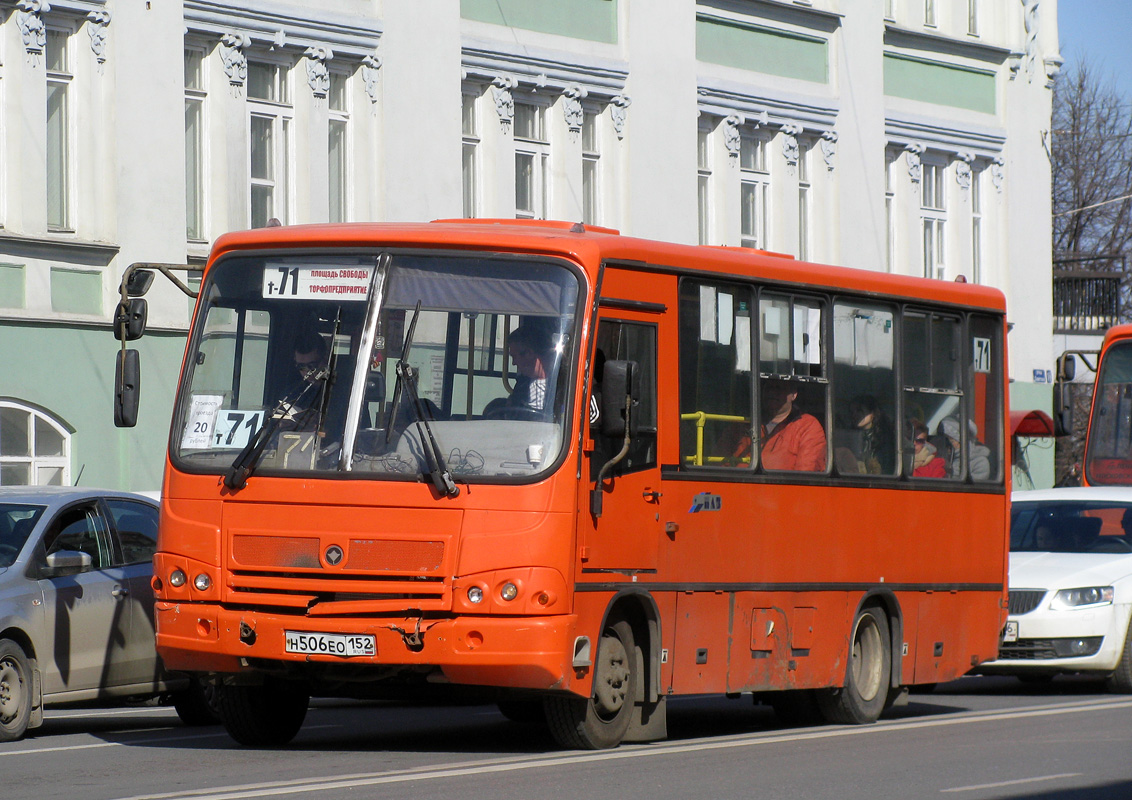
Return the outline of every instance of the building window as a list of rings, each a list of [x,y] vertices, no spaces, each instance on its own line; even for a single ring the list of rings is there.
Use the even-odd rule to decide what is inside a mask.
[[[944,164],[935,164],[924,161],[922,165],[921,194],[921,214],[923,233],[924,277],[944,279],[945,275],[945,229],[946,217],[945,194],[945,180],[946,170]]]
[[[769,178],[766,153],[767,146],[765,139],[752,133],[745,132],[740,135],[740,149],[739,156],[741,176],[741,247],[767,249]]]
[[[478,163],[478,153],[481,140],[479,130],[478,105],[479,90],[467,91],[462,95],[462,133],[463,139],[462,162],[462,213],[465,218],[477,217],[478,211],[479,178]]]
[[[978,15],[978,0],[967,0],[967,31],[969,35],[976,36],[979,34]]]
[[[585,224],[595,224],[599,223],[600,207],[600,159],[599,116],[594,110],[584,110],[581,135],[582,143],[582,219]]]
[[[810,142],[799,142],[798,171],[798,259],[807,260],[811,257],[810,252],[811,224],[812,189],[811,180],[811,157],[812,147]]]
[[[329,118],[328,125],[328,221],[333,222],[347,222],[348,180],[348,144],[347,133],[349,116],[347,87],[349,78],[345,73],[331,72],[328,99]]]
[[[516,103],[514,117],[515,161],[515,212],[517,218],[546,219],[548,191],[547,178],[550,146],[545,134],[545,106],[529,103]]]
[[[697,150],[698,180],[697,190],[698,200],[698,241],[700,245],[709,244],[711,211],[710,204],[711,180],[712,176],[710,152],[710,131],[704,128],[700,128],[698,134]]]
[[[38,410],[13,401],[0,401],[0,485],[70,485],[70,434],[60,423]]]
[[[47,83],[46,168],[47,221],[48,228],[54,230],[67,230],[71,228],[70,193],[71,174],[70,153],[70,124],[69,91],[73,78],[69,51],[70,43],[70,31],[48,30],[46,35],[45,56]]]
[[[983,223],[982,170],[973,170],[971,178],[972,226],[972,280],[976,283],[984,283],[983,268],[983,238],[982,231]]]
[[[203,213],[203,178],[204,172],[203,159],[204,147],[203,108],[206,95],[203,70],[204,51],[195,49],[186,49],[184,53],[185,105],[185,169],[186,191],[186,235],[189,240],[204,240]]]
[[[889,21],[894,21],[896,17],[896,0],[885,0],[885,19]]]
[[[896,231],[895,178],[898,153],[887,150],[885,160],[885,202],[886,246],[885,254],[887,271],[892,272],[895,264]]]
[[[936,0],[924,0],[924,23],[926,26],[935,27],[937,26],[937,17]]]
[[[272,218],[283,224],[288,224],[288,183],[290,127],[293,111],[290,105],[287,69],[280,64],[261,62],[248,62],[247,92],[250,121],[249,137],[250,175],[249,215],[251,227],[265,227]]]

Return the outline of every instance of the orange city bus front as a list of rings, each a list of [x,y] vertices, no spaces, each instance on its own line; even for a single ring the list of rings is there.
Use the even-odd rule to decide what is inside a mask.
[[[576,418],[585,275],[568,259],[435,250],[359,247],[312,250],[234,251],[220,254],[205,275],[175,410],[163,498],[160,546],[155,561],[157,647],[169,669],[215,673],[238,682],[271,673],[307,683],[315,694],[351,694],[357,682],[422,681],[588,693],[588,672],[573,667],[580,628],[570,610],[577,507]],[[509,368],[508,348],[517,365],[538,362],[527,374]]]
[[[1084,458],[1083,481],[1086,485],[1106,485],[1123,486],[1132,485],[1132,325],[1119,325],[1108,329],[1101,349],[1089,418]]]

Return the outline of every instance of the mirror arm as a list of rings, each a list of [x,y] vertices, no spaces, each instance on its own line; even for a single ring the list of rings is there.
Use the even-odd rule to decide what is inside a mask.
[[[610,471],[627,456],[631,443],[631,434],[632,428],[631,419],[633,399],[631,394],[627,394],[625,406],[625,433],[621,450],[603,465],[596,480],[595,486],[591,493],[591,514],[597,519],[602,515],[603,497],[603,484]]]

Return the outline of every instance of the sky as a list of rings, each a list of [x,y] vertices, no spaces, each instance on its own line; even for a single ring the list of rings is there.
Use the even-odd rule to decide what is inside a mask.
[[[1113,87],[1132,103],[1132,48],[1128,39],[1132,31],[1132,0],[1058,0],[1058,24],[1061,56],[1066,60],[1062,71],[1069,71],[1074,65],[1083,60],[1100,75],[1113,81]]]

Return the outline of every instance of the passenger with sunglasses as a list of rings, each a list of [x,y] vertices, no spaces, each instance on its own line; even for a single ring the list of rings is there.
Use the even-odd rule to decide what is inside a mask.
[[[909,419],[907,425],[914,447],[912,476],[917,477],[942,478],[946,477],[946,462],[939,456],[935,447],[929,440],[929,432],[925,423],[917,419]]]

